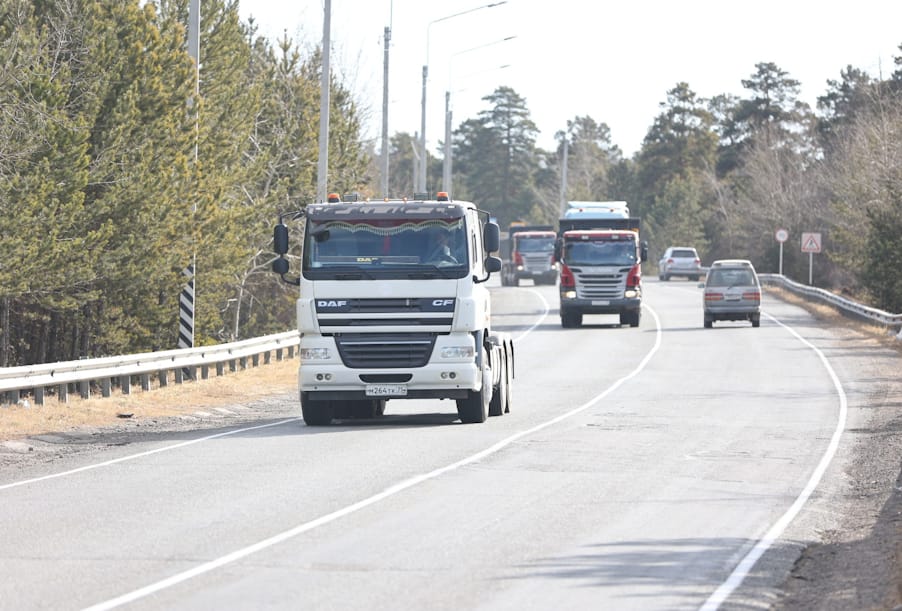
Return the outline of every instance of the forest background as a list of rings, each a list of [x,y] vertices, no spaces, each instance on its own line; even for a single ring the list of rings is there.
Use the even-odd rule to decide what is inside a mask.
[[[272,228],[281,212],[297,210],[316,198],[321,57],[286,37],[272,43],[239,18],[236,0],[205,0],[202,24],[199,93],[195,96],[195,66],[187,51],[188,0],[0,0],[0,367],[175,348],[178,331],[178,300],[188,263],[196,266],[195,343],[202,346],[293,329],[295,292],[270,271]],[[526,101],[512,88],[500,85],[484,96],[485,110],[453,127],[453,198],[474,201],[505,226],[514,219],[553,225],[559,217],[565,144],[568,200],[627,200],[651,248],[649,274],[662,250],[673,244],[696,246],[705,264],[722,257],[748,258],[764,273],[779,270],[778,227],[797,239],[804,232],[821,232],[823,249],[813,270],[813,283],[890,312],[902,312],[902,53],[888,79],[878,79],[851,65],[841,68],[813,109],[799,99],[799,83],[776,64],[762,61],[742,83],[747,95],[700,98],[686,81],[668,90],[639,150],[629,159],[612,143],[610,127],[600,118],[577,116],[556,136],[557,150],[542,150]],[[363,136],[368,110],[334,74],[330,86],[329,191],[381,198],[381,145]],[[401,132],[390,135],[388,192],[396,197],[413,194],[415,135]],[[808,257],[790,242],[783,252],[783,273],[791,279],[808,280]],[[443,163],[441,145],[427,158],[427,192],[441,190]]]

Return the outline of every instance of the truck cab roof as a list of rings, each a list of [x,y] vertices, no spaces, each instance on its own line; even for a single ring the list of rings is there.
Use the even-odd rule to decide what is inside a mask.
[[[521,232],[516,232],[516,236],[519,238],[552,238],[556,237],[556,233],[553,231],[525,231]]]
[[[626,230],[599,229],[595,230],[573,230],[564,232],[563,237],[568,240],[614,239],[635,239],[637,236],[636,232]]]

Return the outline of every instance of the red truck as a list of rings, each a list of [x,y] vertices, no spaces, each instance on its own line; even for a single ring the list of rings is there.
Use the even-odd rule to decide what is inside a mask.
[[[501,282],[502,286],[518,286],[521,279],[532,279],[535,285],[553,285],[557,282],[558,268],[554,258],[554,247],[557,235],[551,225],[527,225],[521,222],[515,222],[510,225],[507,238],[502,245],[502,261]]]
[[[561,218],[560,223],[559,239],[555,249],[555,255],[560,264],[560,312],[562,327],[581,327],[584,314],[619,314],[620,324],[638,328],[640,322],[642,293],[641,280],[641,264],[647,259],[648,245],[639,239],[640,219],[634,218],[585,219]]]

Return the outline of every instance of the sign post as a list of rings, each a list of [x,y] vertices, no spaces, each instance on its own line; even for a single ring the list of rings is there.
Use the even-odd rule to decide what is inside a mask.
[[[783,276],[783,243],[787,240],[789,235],[787,230],[782,228],[776,229],[775,236],[776,240],[780,243],[779,266],[779,275]]]
[[[801,239],[801,250],[804,254],[806,251],[809,255],[809,285],[812,285],[813,269],[813,253],[821,253],[821,246],[822,242],[821,237],[821,233],[809,233],[803,232]]]

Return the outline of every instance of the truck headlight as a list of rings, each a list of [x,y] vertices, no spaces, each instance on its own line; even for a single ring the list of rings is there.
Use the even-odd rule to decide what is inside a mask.
[[[624,294],[625,298],[630,298],[628,299],[636,298],[638,295],[636,290],[626,290]]]
[[[328,348],[299,348],[299,358],[302,360],[327,360],[331,358],[330,352]]]
[[[569,290],[571,291],[566,291],[561,294],[562,297],[566,299],[575,299],[577,295],[575,291]]]
[[[474,358],[475,356],[475,350],[473,346],[448,346],[441,349],[440,354],[441,358],[453,359]]]

